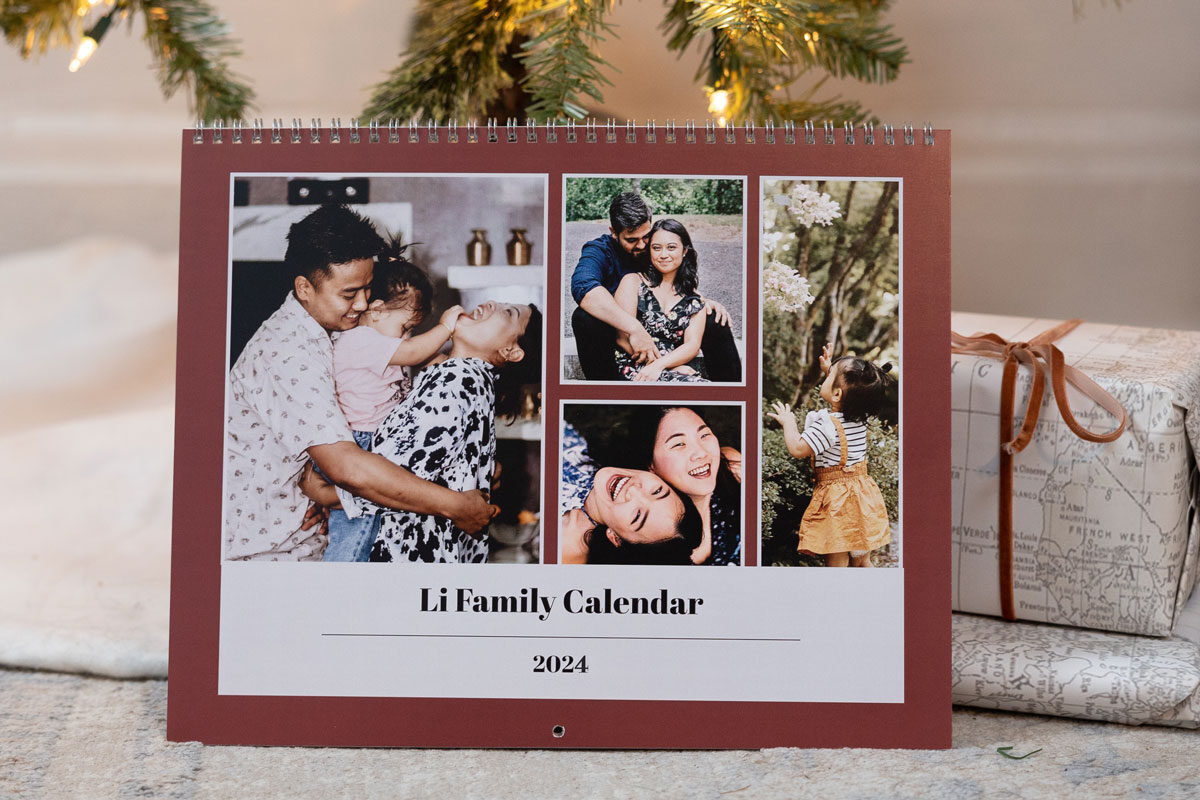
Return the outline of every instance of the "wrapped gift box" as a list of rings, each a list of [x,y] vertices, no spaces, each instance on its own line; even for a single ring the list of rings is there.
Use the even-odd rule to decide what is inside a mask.
[[[1189,641],[1097,632],[1032,623],[1012,622],[954,613],[952,643],[952,699],[955,704],[984,708],[1100,720],[1135,725],[1149,724],[1200,729],[1200,647]]]
[[[1080,370],[1120,403],[1129,415],[1125,431],[1108,444],[1083,440],[1063,421],[1045,363],[1037,362],[1047,379],[1037,422],[1030,444],[1012,456],[1012,608],[1014,618],[1157,636],[1168,636],[1196,581],[1200,523],[1195,512],[1198,488],[1195,453],[1200,443],[1200,333],[1084,323],[1054,343],[1068,364]],[[1004,353],[999,356],[952,355],[953,608],[959,612],[1001,615],[999,548],[1001,379]],[[1011,343],[1026,342],[1059,323],[1049,320],[954,313],[951,328],[960,334],[992,333]],[[1095,433],[1113,429],[1114,418],[1073,386],[1064,389],[1077,421]],[[1033,368],[1022,362],[1017,371],[1013,432],[1020,429],[1033,382]]]

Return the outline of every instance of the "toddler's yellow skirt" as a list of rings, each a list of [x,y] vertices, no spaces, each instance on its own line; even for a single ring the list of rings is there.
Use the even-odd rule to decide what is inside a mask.
[[[802,519],[799,534],[799,550],[820,554],[875,550],[890,542],[889,520],[883,496],[875,481],[868,475],[865,462],[861,462],[846,470],[840,467],[816,468],[817,485],[809,506]]]

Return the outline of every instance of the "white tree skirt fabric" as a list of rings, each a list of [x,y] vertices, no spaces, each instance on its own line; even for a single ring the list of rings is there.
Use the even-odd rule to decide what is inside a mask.
[[[5,523],[0,530],[0,664],[126,677],[165,676],[167,647],[177,259],[173,254],[158,255],[125,241],[88,240],[0,260],[0,325],[4,326],[3,382],[0,388],[0,480],[8,498]]]

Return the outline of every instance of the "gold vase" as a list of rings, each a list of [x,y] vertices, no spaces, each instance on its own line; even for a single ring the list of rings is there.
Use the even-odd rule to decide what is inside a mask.
[[[518,266],[529,265],[531,257],[532,244],[525,238],[526,228],[514,228],[510,230],[513,235],[506,245],[507,261],[509,265]]]
[[[466,248],[467,256],[467,265],[472,266],[485,266],[490,264],[491,252],[491,246],[486,237],[486,229],[472,229],[473,237],[467,244]]]

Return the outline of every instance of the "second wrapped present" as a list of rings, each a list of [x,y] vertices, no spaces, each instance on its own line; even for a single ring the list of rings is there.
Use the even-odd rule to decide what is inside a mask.
[[[954,331],[988,333],[955,337],[956,355],[952,356],[953,606],[954,610],[1130,633],[1166,636],[1195,584],[1200,528],[1195,512],[1198,484],[1195,453],[1200,441],[1200,333],[974,314],[954,313]]]

